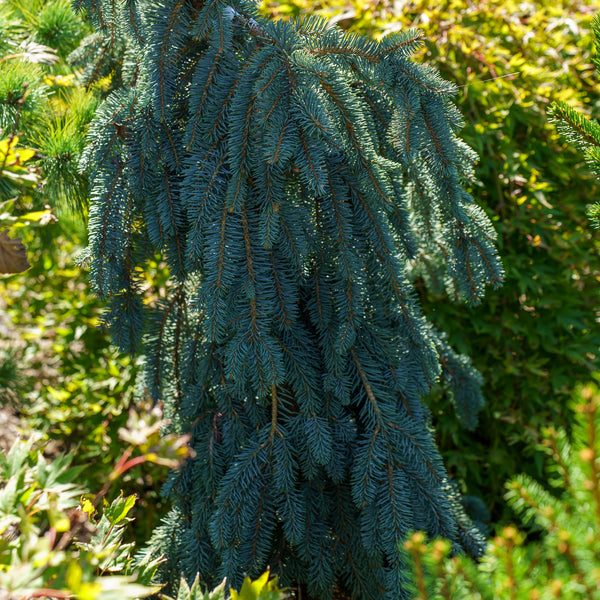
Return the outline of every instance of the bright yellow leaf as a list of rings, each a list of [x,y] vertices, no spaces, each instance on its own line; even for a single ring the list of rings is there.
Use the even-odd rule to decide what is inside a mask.
[[[53,398],[54,398],[60,402],[64,402],[65,401],[70,397],[70,395],[67,391],[63,390],[56,390],[58,389],[51,387],[53,386],[47,386],[47,390]]]
[[[241,589],[239,593],[232,589],[230,589],[231,596],[231,600],[257,600],[263,590],[268,584],[270,573],[266,570],[258,579],[253,582],[247,577],[245,578]]]
[[[73,87],[74,83],[73,80],[76,74],[70,74],[68,75],[48,75],[44,77],[45,84],[49,86]]]
[[[89,499],[85,498],[82,498],[81,506],[81,510],[85,513],[90,517],[96,512],[94,507],[92,503]]]
[[[21,148],[17,149],[14,149],[9,155],[7,159],[7,164],[10,166],[23,165],[27,161],[31,159],[35,154],[35,150],[27,148]]]
[[[8,138],[4,138],[3,140],[0,140],[0,157],[3,158],[15,147],[18,142],[19,138],[18,136],[14,136],[12,139]]]
[[[102,587],[103,587],[101,582],[82,582],[77,595],[78,600],[96,600],[102,592]]]
[[[81,586],[82,579],[83,573],[82,569],[78,563],[72,562],[69,566],[66,575],[66,582],[69,589],[72,593],[77,594]]]

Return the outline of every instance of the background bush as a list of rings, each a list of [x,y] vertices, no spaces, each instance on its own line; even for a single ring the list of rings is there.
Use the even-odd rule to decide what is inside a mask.
[[[69,0],[7,0],[0,3],[0,140],[17,137],[16,152],[31,149],[22,170],[27,178],[16,179],[0,172],[0,230],[9,227],[11,237],[18,235],[25,243],[31,269],[19,275],[0,275],[0,409],[19,417],[22,429],[43,431],[47,454],[77,450],[78,461],[94,465],[82,473],[78,483],[90,490],[100,490],[124,446],[117,432],[126,425],[137,368],[134,360],[118,354],[101,328],[102,305],[89,290],[87,272],[77,264],[77,257],[86,242],[87,181],[77,171],[87,127],[101,96],[103,86],[84,86],[81,70],[70,65],[65,57],[92,31],[84,20],[72,12]],[[164,474],[151,468],[130,470],[123,478],[123,487],[141,497],[132,512],[137,518],[135,533],[139,542],[146,540],[162,515],[164,505],[158,494]],[[160,286],[162,267],[156,262],[148,275]]]
[[[349,30],[376,36],[414,26],[424,29],[427,38],[422,60],[439,68],[445,77],[461,86],[457,101],[467,123],[460,136],[480,154],[472,194],[486,206],[500,235],[500,251],[507,275],[502,290],[489,291],[482,305],[472,308],[442,300],[442,282],[432,281],[427,272],[417,273],[427,314],[448,334],[451,345],[471,357],[486,381],[484,391],[487,402],[474,433],[462,432],[451,411],[443,410],[447,399],[443,390],[431,397],[438,440],[450,473],[462,482],[465,492],[483,497],[495,520],[508,516],[502,498],[503,482],[520,469],[543,480],[543,455],[536,449],[541,427],[551,424],[568,426],[572,418],[566,405],[575,386],[598,368],[597,286],[600,279],[599,238],[590,230],[585,208],[598,198],[598,186],[580,155],[560,138],[545,113],[552,100],[563,100],[595,116],[600,112],[600,91],[591,61],[592,48],[591,21],[598,4],[592,1],[451,0],[437,3],[420,0],[406,2],[316,1],[264,2],[262,10],[284,17],[315,11],[327,15]]]
[[[150,462],[176,470],[189,454],[188,436],[160,435],[165,423],[160,409],[142,405],[138,411],[130,410],[125,427],[118,430],[123,449],[112,465],[101,490],[94,494],[82,484],[87,465],[72,466],[73,455],[57,455],[49,462],[40,451],[41,435],[35,434],[25,441],[17,440],[7,453],[0,454],[0,594],[3,600],[39,598],[77,598],[81,600],[124,600],[145,597],[159,590],[160,586],[149,586],[160,560],[133,565],[134,542],[125,542],[126,525],[132,520],[130,514],[136,502],[135,495],[124,496],[122,491],[110,503],[105,499],[128,470]]]
[[[129,513],[135,502],[135,497],[120,497],[110,504],[106,504],[97,519],[90,501],[87,511],[81,509],[80,498],[87,490],[77,482],[84,468],[71,466],[71,457],[60,456],[49,462],[39,453],[33,452],[31,439],[28,443],[16,442],[7,454],[0,455],[0,586],[3,600],[38,597],[67,598],[73,594],[82,599],[93,600],[121,600],[147,596],[157,590],[137,584],[135,576],[113,576],[114,572],[130,571],[132,545],[122,543]]]
[[[77,84],[77,75],[64,58],[90,30],[86,23],[72,12],[68,0],[29,0],[25,1],[5,0],[0,6],[0,129],[4,138],[17,133],[20,146],[33,148],[36,152],[31,164],[36,168],[37,184],[33,189],[9,189],[5,176],[0,179],[0,198],[5,200],[17,196],[15,210],[43,206],[50,201],[53,207],[60,204],[74,206],[85,204],[87,193],[86,180],[79,174],[77,161],[85,139],[85,131],[97,105],[97,97]]]
[[[596,600],[600,598],[600,468],[600,396],[597,385],[590,383],[579,390],[575,397],[576,424],[574,428],[572,447],[565,431],[551,427],[543,429],[540,450],[549,456],[546,479],[551,484],[546,488],[525,473],[512,478],[507,485],[506,500],[529,529],[533,529],[533,541],[528,541],[526,535],[513,526],[504,527],[493,539],[480,563],[476,565],[464,556],[450,557],[450,543],[438,539],[427,545],[423,534],[417,532],[404,544],[410,568],[406,571],[414,586],[415,600],[463,600],[478,599],[536,600],[558,598],[565,600]]]

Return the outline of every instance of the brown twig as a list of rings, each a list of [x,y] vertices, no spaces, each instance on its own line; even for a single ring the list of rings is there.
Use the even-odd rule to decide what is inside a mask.
[[[276,386],[274,383],[271,387],[272,399],[272,419],[271,424],[270,437],[271,441],[272,441],[277,430],[278,402],[277,397]]]

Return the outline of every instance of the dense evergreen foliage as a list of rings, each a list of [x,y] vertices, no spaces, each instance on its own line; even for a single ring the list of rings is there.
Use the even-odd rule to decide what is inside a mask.
[[[593,354],[597,349],[597,338],[589,332],[595,312],[585,310],[594,304],[597,292],[592,295],[587,280],[595,282],[594,233],[585,231],[584,208],[595,196],[595,189],[584,170],[576,164],[577,153],[558,146],[557,138],[543,122],[544,107],[550,97],[566,100],[554,106],[551,113],[570,142],[582,150],[589,165],[597,171],[599,137],[595,123],[572,108],[578,98],[586,111],[597,117],[597,84],[589,78],[590,66],[585,50],[581,60],[574,44],[585,46],[589,40],[589,16],[576,14],[592,3],[588,0],[565,3],[474,1],[454,0],[434,6],[424,0],[393,5],[355,0],[320,4],[296,0],[269,7],[280,14],[298,14],[321,7],[327,13],[343,6],[344,14],[334,19],[351,30],[378,35],[383,31],[398,31],[398,25],[418,23],[427,29],[425,62],[437,63],[446,77],[459,84],[458,104],[470,121],[461,135],[486,158],[477,170],[484,186],[471,178],[461,184],[486,202],[489,213],[504,236],[503,251],[508,257],[508,284],[489,301],[476,307],[441,299],[435,280],[440,272],[424,272],[416,258],[399,253],[409,282],[414,280],[423,304],[422,312],[448,334],[451,344],[474,355],[487,380],[486,396],[492,398],[475,433],[464,432],[464,425],[474,426],[476,415],[465,415],[464,407],[481,404],[478,378],[465,357],[457,356],[471,379],[471,388],[463,398],[454,396],[459,411],[448,411],[448,401],[459,388],[448,374],[448,363],[442,363],[439,384],[427,400],[434,409],[434,429],[414,427],[430,445],[429,434],[438,436],[452,472],[465,478],[470,490],[483,492],[498,516],[499,496],[496,483],[514,471],[522,456],[504,442],[516,443],[537,458],[545,452],[550,456],[549,468],[537,476],[541,485],[526,474],[512,479],[507,503],[522,517],[531,538],[511,526],[500,529],[478,566],[463,555],[451,556],[458,546],[456,538],[450,543],[438,539],[426,548],[426,534],[413,533],[395,558],[403,572],[396,578],[401,591],[389,590],[390,597],[449,598],[509,598],[533,600],[540,598],[596,598],[600,565],[597,544],[599,506],[598,391],[592,384],[585,387],[574,412],[563,400],[580,377],[594,367]],[[88,30],[86,23],[71,14],[68,0],[8,0],[0,3],[0,130],[0,196],[4,201],[0,206],[0,227],[24,237],[31,269],[20,276],[0,276],[0,420],[3,424],[7,408],[20,412],[22,426],[41,428],[40,440],[53,440],[49,446],[41,441],[35,444],[46,451],[46,459],[29,445],[18,444],[0,460],[0,596],[13,600],[29,595],[66,597],[73,594],[93,600],[113,600],[140,597],[153,591],[138,584],[147,583],[158,564],[150,558],[138,572],[132,571],[132,544],[124,544],[125,524],[141,504],[135,528],[137,540],[146,539],[156,519],[155,509],[161,506],[150,486],[158,487],[147,467],[149,461],[173,465],[172,446],[179,457],[184,450],[170,435],[157,440],[159,424],[150,421],[156,413],[143,404],[127,418],[126,409],[132,398],[132,379],[136,374],[135,362],[113,354],[101,332],[95,329],[99,302],[87,296],[81,273],[71,267],[81,233],[79,226],[54,207],[68,201],[85,209],[85,179],[73,168],[82,149],[83,133],[96,101],[81,85],[101,91],[103,96],[128,85],[146,86],[142,78],[151,70],[138,68],[148,55],[127,25],[125,34],[120,28],[127,20],[145,34],[156,25],[155,20],[166,8],[125,12],[113,35],[92,34],[68,57],[83,69],[83,75],[67,65],[64,59]],[[209,392],[199,391],[201,380],[185,344],[208,339],[202,326],[194,330],[183,320],[170,321],[167,308],[163,338],[151,338],[160,330],[153,321],[162,316],[155,310],[158,297],[173,310],[193,319],[202,307],[189,301],[206,271],[202,265],[186,266],[186,277],[164,282],[164,247],[146,238],[147,224],[144,201],[134,192],[131,197],[139,206],[134,226],[135,249],[141,252],[136,281],[146,313],[141,351],[166,342],[181,325],[181,344],[168,346],[175,364],[165,355],[158,358],[165,377],[186,373],[180,395],[168,404],[175,417],[174,430],[189,430],[189,414],[177,414],[179,398],[189,408],[196,397],[204,403],[193,416],[212,422],[207,428],[192,424],[196,447],[213,461],[213,465],[197,465],[203,454],[170,481],[171,497],[177,501],[177,510],[169,518],[174,524],[177,511],[184,516],[174,534],[182,554],[197,546],[189,540],[198,530],[198,505],[192,505],[197,489],[193,480],[214,469],[213,487],[200,510],[213,511],[219,477],[239,473],[240,466],[224,464],[234,451],[222,448],[229,423],[224,422],[242,405],[244,412],[235,423],[264,425],[269,455],[249,477],[259,478],[263,500],[276,502],[282,478],[277,479],[277,449],[270,435],[275,423],[275,436],[292,433],[283,445],[292,451],[293,481],[284,491],[295,502],[302,493],[305,499],[318,485],[318,497],[325,507],[317,516],[316,526],[327,528],[335,549],[347,539],[337,525],[349,525],[351,513],[335,514],[336,508],[356,508],[356,504],[337,502],[327,490],[328,484],[340,495],[346,490],[350,498],[353,479],[332,483],[330,470],[318,465],[307,475],[305,450],[310,462],[317,453],[309,446],[316,438],[300,439],[308,434],[305,396],[296,401],[296,388],[280,380],[264,399],[264,408],[250,407],[250,401],[260,402],[260,395],[245,391],[242,398],[237,389],[227,398],[229,413],[222,413],[217,383],[208,380]],[[286,187],[286,201],[313,204],[301,214],[320,218],[302,229],[319,237],[304,253],[305,260],[297,288],[299,325],[310,338],[317,331],[304,304],[311,300],[311,288],[305,277],[321,271],[330,290],[340,282],[340,268],[333,256],[341,247],[351,255],[360,249],[353,243],[335,243],[319,208],[330,206],[321,195],[309,189],[297,195]],[[359,367],[354,369],[354,380],[348,379],[352,397],[342,410],[350,434],[340,442],[340,420],[331,410],[333,396],[327,395],[326,429],[334,434],[333,444],[346,445],[368,437],[368,418],[364,405],[374,400],[387,411],[395,409],[389,398],[378,395],[388,381],[366,386]],[[348,78],[360,104],[366,98],[362,90],[357,92],[356,81],[367,82],[365,74],[382,73],[367,52],[362,52],[360,70],[350,57],[359,40],[349,40],[348,46],[336,45],[334,32],[328,33],[328,51],[342,56],[323,58],[309,41],[314,34],[304,30],[292,52],[294,73],[307,65],[305,56],[299,63],[296,53],[308,50],[319,63],[318,77],[332,73],[321,69],[321,58],[328,67],[337,66],[343,80],[348,66],[355,72]],[[170,563],[158,579],[171,581],[171,587],[178,600],[223,599],[228,595],[225,581],[211,591],[203,591],[220,580],[223,572],[203,573],[201,579],[188,568],[187,581],[178,578],[178,557],[171,554]],[[276,515],[274,540],[282,543],[283,553],[272,547],[270,556],[283,556],[278,569],[290,583],[315,576],[301,544],[293,542],[286,548],[284,512],[279,503],[274,510],[267,505],[261,514]],[[254,44],[244,33],[259,39],[273,27],[239,6],[232,17],[237,58],[262,49],[260,40]],[[278,600],[286,597],[266,571],[257,581],[237,577],[241,591],[230,590],[231,597],[246,600]],[[169,65],[175,72],[186,63],[192,71],[215,45],[200,38],[185,46]],[[188,73],[192,86],[174,94],[176,111],[166,122],[182,126],[189,121],[195,76]],[[119,127],[125,138],[117,137],[123,145],[115,155],[107,152],[107,159],[126,162],[131,152],[131,126],[139,125],[140,115],[134,111]],[[244,211],[264,209],[253,176],[261,159],[249,158],[248,185],[252,188],[244,197]],[[542,443],[535,451],[541,423],[560,421],[578,412],[572,451],[567,432],[553,428],[541,429]],[[423,243],[417,222],[410,214],[416,204],[398,193],[394,198],[412,217],[410,234],[389,229],[395,242],[412,234],[418,244]],[[397,147],[377,144],[376,153],[399,164],[401,188],[416,174],[403,166]],[[134,497],[121,497],[100,509],[100,501],[117,477],[119,486],[142,495],[134,507]],[[77,462],[93,463],[94,469],[69,468],[70,459],[55,455],[57,446],[77,449]],[[194,215],[185,206],[177,222],[185,247]],[[375,313],[370,279],[362,292],[365,319]],[[239,489],[231,489],[231,498],[242,495],[241,502],[256,501],[251,488],[243,478]],[[364,321],[356,321],[356,338],[349,351],[360,352],[365,340]],[[379,486],[375,511],[384,505],[382,478],[375,468],[366,474]],[[343,131],[346,126],[342,110],[324,104],[325,111]],[[332,595],[353,594],[352,582],[340,584],[332,576]],[[221,368],[228,348],[215,344],[212,365]],[[293,325],[286,322],[270,331],[278,344]],[[284,178],[304,182],[307,178],[291,159],[292,170]],[[0,238],[0,266],[8,264],[2,252],[13,247],[13,239]],[[358,524],[364,546],[372,521],[361,517]],[[230,108],[222,108],[224,136],[231,134]],[[239,89],[243,75],[249,77],[247,67],[238,62],[239,74],[230,88]],[[332,292],[332,324],[343,311]],[[187,174],[176,170],[171,179],[178,191]],[[265,543],[259,536],[266,530],[269,544],[271,531],[264,523],[258,523],[257,545]],[[389,211],[378,211],[379,229],[385,232]],[[288,120],[302,131],[308,123],[293,113]],[[295,573],[288,570],[293,552],[302,553]],[[224,73],[221,55],[211,76],[217,81]],[[254,137],[248,143],[248,149],[262,149],[265,141]],[[334,556],[333,567],[338,570],[342,561],[354,558],[348,554]],[[251,248],[263,247],[263,240],[256,241],[252,228],[248,228]],[[218,548],[210,548],[214,566],[224,557]],[[276,255],[281,246],[277,238],[264,248]],[[238,446],[256,444],[258,437],[253,431]],[[346,447],[346,473],[356,473],[349,466],[355,458]],[[155,391],[154,398],[163,398],[174,390],[170,386]],[[4,447],[9,431],[0,423],[0,447]],[[521,466],[534,473],[540,463],[526,460]],[[389,431],[372,435],[371,450]],[[191,171],[189,150],[175,147],[179,156],[185,156]],[[429,329],[430,338],[440,349],[437,329]],[[223,186],[233,174],[230,168],[221,171]],[[492,81],[484,80],[510,73],[516,67],[521,73]],[[460,525],[466,525],[455,505],[450,507]],[[414,525],[415,514],[405,510],[401,516]],[[260,84],[254,83],[251,102],[258,100]],[[150,170],[165,169],[161,155]],[[95,501],[88,491],[105,485]],[[333,155],[328,145],[324,166],[328,168]],[[154,543],[149,549],[148,557],[156,556],[160,550]],[[286,100],[282,97],[279,101],[298,108],[298,99]],[[143,120],[145,124],[159,125],[163,118]],[[381,365],[369,365],[370,373],[381,373]],[[232,149],[228,146],[224,162],[229,167]],[[341,155],[349,156],[347,139],[341,134],[338,138],[347,141]],[[555,320],[541,318],[551,307]],[[395,176],[393,166],[383,163],[388,175]],[[185,286],[185,294],[173,301],[181,285]],[[391,112],[399,108],[393,99],[387,106]],[[592,206],[588,214],[597,220],[598,210]],[[103,24],[110,28],[112,20],[102,14]],[[126,183],[136,185],[135,177],[128,173]],[[348,546],[360,558],[360,545]],[[292,415],[285,403],[293,395]],[[330,450],[330,456],[340,456],[340,447]],[[319,414],[308,416],[320,427]],[[186,517],[191,517],[191,530],[186,531]],[[162,528],[156,538],[163,538],[168,529]],[[98,506],[100,514],[95,516],[91,502]],[[565,343],[578,332],[576,343]],[[374,516],[374,521],[385,519],[385,513]],[[152,135],[150,139],[160,143],[161,135]],[[350,208],[352,219],[358,216],[354,206]],[[389,568],[389,557],[384,556],[382,564]],[[314,361],[323,373],[329,368]],[[320,358],[324,345],[317,339]],[[366,504],[361,507],[363,516],[370,509]],[[258,417],[249,414],[248,408],[260,413]],[[410,448],[401,448],[411,460]],[[311,591],[321,596],[321,590],[314,586]],[[374,527],[376,539],[383,528]],[[239,295],[231,299],[236,309]],[[231,106],[238,100],[232,91]],[[391,318],[384,325],[397,326]],[[363,117],[370,125],[368,109]],[[291,218],[289,211],[279,223]],[[30,228],[51,223],[53,227]],[[383,542],[377,538],[370,549]],[[395,357],[387,354],[388,366]],[[527,321],[523,310],[532,313]],[[534,342],[544,339],[543,348]],[[237,264],[238,275],[245,270]],[[178,81],[188,81],[183,73]],[[419,101],[428,96],[421,91]],[[422,287],[426,279],[431,289]],[[496,427],[499,418],[505,426]],[[262,37],[262,44],[273,41]],[[381,130],[374,138],[381,141]],[[357,173],[350,167],[350,178]],[[416,255],[423,250],[416,245]],[[146,359],[158,356],[147,353]],[[309,565],[303,573],[302,563]],[[341,578],[347,579],[342,567]],[[471,329],[479,335],[467,334]]]
[[[175,430],[189,432],[197,454],[166,486],[176,506],[154,536],[150,551],[168,557],[161,575],[176,585],[181,572],[210,584],[227,575],[236,586],[245,572],[257,576],[270,564],[284,585],[299,584],[321,600],[349,592],[353,598],[397,598],[404,594],[400,541],[415,527],[451,539],[456,547],[477,556],[483,540],[464,517],[435,447],[428,412],[421,399],[440,378],[452,391],[460,421],[472,428],[482,401],[479,377],[466,357],[456,354],[424,316],[414,290],[414,277],[425,270],[436,276],[455,300],[479,301],[486,283],[499,284],[502,278],[491,224],[462,185],[472,177],[473,152],[455,136],[463,121],[450,99],[456,89],[432,70],[409,60],[423,36],[416,30],[390,36],[378,43],[331,28],[324,19],[310,18],[290,24],[260,18],[252,4],[184,1],[103,3],[92,0],[81,3],[107,41],[124,40],[136,87],[123,86],[107,98],[92,124],[85,159],[91,182],[88,260],[96,293],[110,302],[106,320],[119,347],[146,355],[145,384],[154,400],[163,400]],[[146,262],[160,252],[170,267],[171,280],[162,302],[145,305],[141,279]]]
[[[596,176],[600,178],[600,124],[596,121],[590,119],[563,101],[558,101],[550,107],[549,113],[557,125],[559,129],[579,150],[583,152],[586,160],[594,172]],[[600,74],[600,18],[596,16],[592,26],[595,36],[596,57],[593,62]],[[596,228],[600,228],[600,202],[596,202],[588,208],[588,215]]]
[[[461,600],[482,599],[539,600],[555,598],[565,600],[598,600],[600,596],[600,471],[600,398],[596,384],[588,384],[577,391],[575,408],[576,418],[571,441],[563,429],[547,428],[542,431],[541,450],[548,455],[547,488],[525,474],[515,476],[507,484],[507,502],[533,534],[531,540],[514,526],[506,526],[491,540],[485,555],[477,566],[463,556],[450,556],[451,546],[447,541],[437,540],[426,543],[424,534],[416,532],[404,545],[411,562],[409,573],[416,600]]]
[[[513,518],[503,499],[504,482],[522,469],[543,483],[545,457],[538,449],[541,428],[554,424],[569,428],[574,416],[567,408],[574,389],[597,369],[600,334],[597,324],[598,282],[600,275],[600,239],[590,227],[585,207],[598,201],[600,187],[579,153],[558,134],[545,111],[557,99],[593,118],[599,117],[600,87],[593,64],[592,18],[598,9],[596,0],[530,0],[455,0],[433,3],[428,0],[405,2],[371,2],[364,0],[286,0],[274,2],[263,0],[263,12],[280,16],[315,14],[326,15],[351,32],[375,36],[412,27],[422,28],[427,38],[416,59],[436,66],[444,77],[458,84],[456,101],[467,122],[460,136],[481,155],[470,190],[478,199],[499,232],[499,246],[506,272],[503,287],[478,306],[465,306],[448,301],[433,287],[417,286],[427,313],[439,329],[446,331],[450,345],[470,357],[484,379],[485,404],[475,431],[465,431],[447,408],[447,392],[439,388],[428,399],[441,452],[449,472],[468,494],[482,497],[495,523]]]

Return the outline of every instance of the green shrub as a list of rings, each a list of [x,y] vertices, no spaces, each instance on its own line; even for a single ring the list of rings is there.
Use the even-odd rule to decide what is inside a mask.
[[[76,47],[87,32],[86,28],[81,18],[74,13],[69,0],[54,0],[49,2],[37,0],[30,5],[29,10],[34,11],[35,18],[33,25],[36,40],[45,45],[56,49],[60,57],[65,59],[72,50]]]
[[[600,340],[596,319],[598,279],[600,275],[600,240],[589,231],[585,207],[599,196],[598,185],[575,150],[566,146],[547,119],[546,108],[553,99],[568,102],[595,115],[600,109],[600,87],[593,75],[591,21],[597,3],[591,0],[570,0],[521,2],[514,0],[453,0],[435,3],[425,0],[406,2],[320,1],[264,2],[263,11],[282,16],[317,13],[335,17],[340,25],[352,31],[380,36],[390,31],[421,27],[427,36],[422,61],[436,66],[446,78],[459,84],[458,105],[468,121],[460,136],[481,155],[471,193],[483,202],[498,232],[506,277],[502,290],[489,292],[485,303],[476,307],[465,307],[440,299],[444,282],[431,277],[425,269],[413,272],[427,312],[440,328],[448,332],[450,344],[472,358],[484,378],[486,403],[478,427],[472,434],[461,430],[452,412],[447,410],[447,390],[430,398],[439,443],[450,473],[463,482],[465,492],[483,496],[496,521],[503,515],[502,489],[505,480],[521,467],[534,476],[543,478],[542,455],[535,450],[541,427],[554,423],[568,426],[572,418],[566,407],[574,386],[597,369]]]
[[[100,493],[93,495],[79,483],[82,474],[89,465],[73,466],[73,455],[59,455],[48,461],[39,450],[39,437],[37,433],[27,441],[17,441],[6,454],[0,454],[0,592],[3,600],[39,597],[87,600],[132,600],[146,597],[159,591],[161,585],[149,585],[161,559],[145,563],[133,561],[134,543],[127,541],[127,533],[132,520],[131,513],[137,500],[134,495],[124,497],[122,493],[110,503],[105,500],[105,495],[127,470],[147,462],[154,462],[174,468],[188,455],[187,439],[170,436],[159,438],[158,430],[164,425],[155,411],[144,411],[140,415],[131,412],[127,426],[121,433],[123,440],[129,443]],[[254,582],[246,578],[239,593],[232,589],[226,594],[225,581],[210,593],[201,593],[198,579],[190,586],[182,579],[176,600],[284,600],[287,596],[267,572]]]
[[[83,219],[72,215],[71,207],[84,210],[87,202],[87,182],[77,169],[88,123],[98,102],[98,94],[86,90],[80,82],[81,72],[68,64],[64,58],[81,38],[89,34],[89,26],[71,11],[67,0],[0,1],[0,248],[0,272],[9,251],[11,265],[20,264],[13,271],[30,270],[20,275],[0,276],[0,405],[11,405],[11,412],[18,415],[25,430],[32,428],[43,432],[50,446],[72,452],[95,467],[85,471],[81,483],[90,489],[99,489],[107,477],[121,445],[118,430],[126,426],[134,381],[138,371],[134,359],[117,354],[101,327],[101,304],[88,292],[87,273],[76,265],[85,236]],[[136,538],[141,542],[148,538],[165,509],[154,480],[157,469],[146,469],[143,475],[136,469],[123,476],[129,492],[141,496],[133,510],[137,516]],[[155,262],[154,272],[159,289],[164,279],[162,267]]]
[[[81,151],[87,125],[97,103],[96,95],[84,91],[77,81],[77,74],[63,59],[88,31],[88,25],[71,11],[68,0],[29,0],[23,3],[10,0],[0,4],[0,18],[3,38],[0,47],[0,139],[17,135],[21,145],[33,148],[35,152],[31,162],[38,176],[35,189],[7,188],[4,177],[0,177],[0,200],[19,196],[15,209],[37,207],[53,202],[52,206],[63,205],[80,206],[85,203],[87,192],[85,179],[78,173],[77,162]]]
[[[253,581],[248,577],[246,577],[239,592],[233,589],[229,588],[229,596],[227,593],[226,580],[210,592],[203,592],[197,576],[190,587],[184,577],[181,579],[176,600],[284,600],[289,597],[285,590],[281,590],[277,585],[277,577],[270,579],[270,573],[267,571],[257,579]],[[166,596],[161,596],[165,600],[174,600]]]
[[[126,424],[119,431],[121,446],[118,454],[113,455],[113,463],[101,490],[94,495],[81,483],[89,478],[81,476],[91,467],[87,461],[81,466],[72,466],[73,454],[53,456],[51,460],[43,456],[40,450],[43,436],[36,432],[27,442],[17,441],[6,454],[0,454],[0,589],[3,600],[37,597],[68,598],[73,596],[82,600],[117,600],[144,597],[156,592],[161,586],[147,586],[161,560],[147,561],[134,567],[132,555],[135,543],[123,541],[136,499],[134,495],[124,497],[122,492],[111,504],[104,499],[116,483],[125,484],[124,474],[149,463],[176,469],[190,454],[187,437],[159,434],[166,424],[159,409],[143,405],[138,411],[130,410]]]
[[[408,573],[414,584],[413,597],[422,600],[464,600],[476,598],[483,600],[546,600],[552,598],[567,600],[596,600],[600,598],[600,452],[600,394],[597,385],[591,384],[582,388],[579,397],[581,401],[575,408],[576,418],[572,446],[565,430],[548,427],[543,430],[541,450],[549,456],[546,479],[552,486],[547,489],[527,475],[515,476],[507,485],[506,501],[532,532],[532,542],[514,526],[507,526],[495,537],[477,566],[464,556],[449,556],[450,544],[442,539],[426,544],[424,534],[416,533],[404,545],[410,566]]]
[[[9,237],[9,233],[35,223],[39,225],[56,224],[55,208],[67,204],[83,206],[87,195],[86,180],[78,173],[77,160],[82,148],[86,126],[96,105],[96,98],[74,83],[75,73],[60,59],[67,49],[63,44],[73,45],[87,30],[83,21],[71,12],[67,0],[55,0],[47,3],[31,0],[27,3],[8,1],[0,4],[0,33],[3,37],[0,46],[0,233],[0,273],[22,272],[30,267],[21,238]],[[50,234],[41,230],[36,233],[34,247],[48,249],[47,239],[58,233],[59,227],[54,226]],[[60,44],[53,48],[39,41]]]
[[[31,452],[31,443],[17,442],[6,456],[0,455],[0,574],[0,588],[8,600],[42,595],[51,597],[66,598],[73,594],[82,599],[107,600],[148,596],[158,588],[147,588],[136,583],[137,576],[110,576],[115,572],[128,571],[132,563],[131,552],[132,544],[122,545],[125,526],[130,519],[128,515],[135,502],[135,497],[119,498],[103,508],[101,516],[95,517],[91,505],[87,514],[80,504],[83,494],[88,491],[76,482],[85,467],[71,467],[71,457],[59,457],[49,462],[39,453]]]

